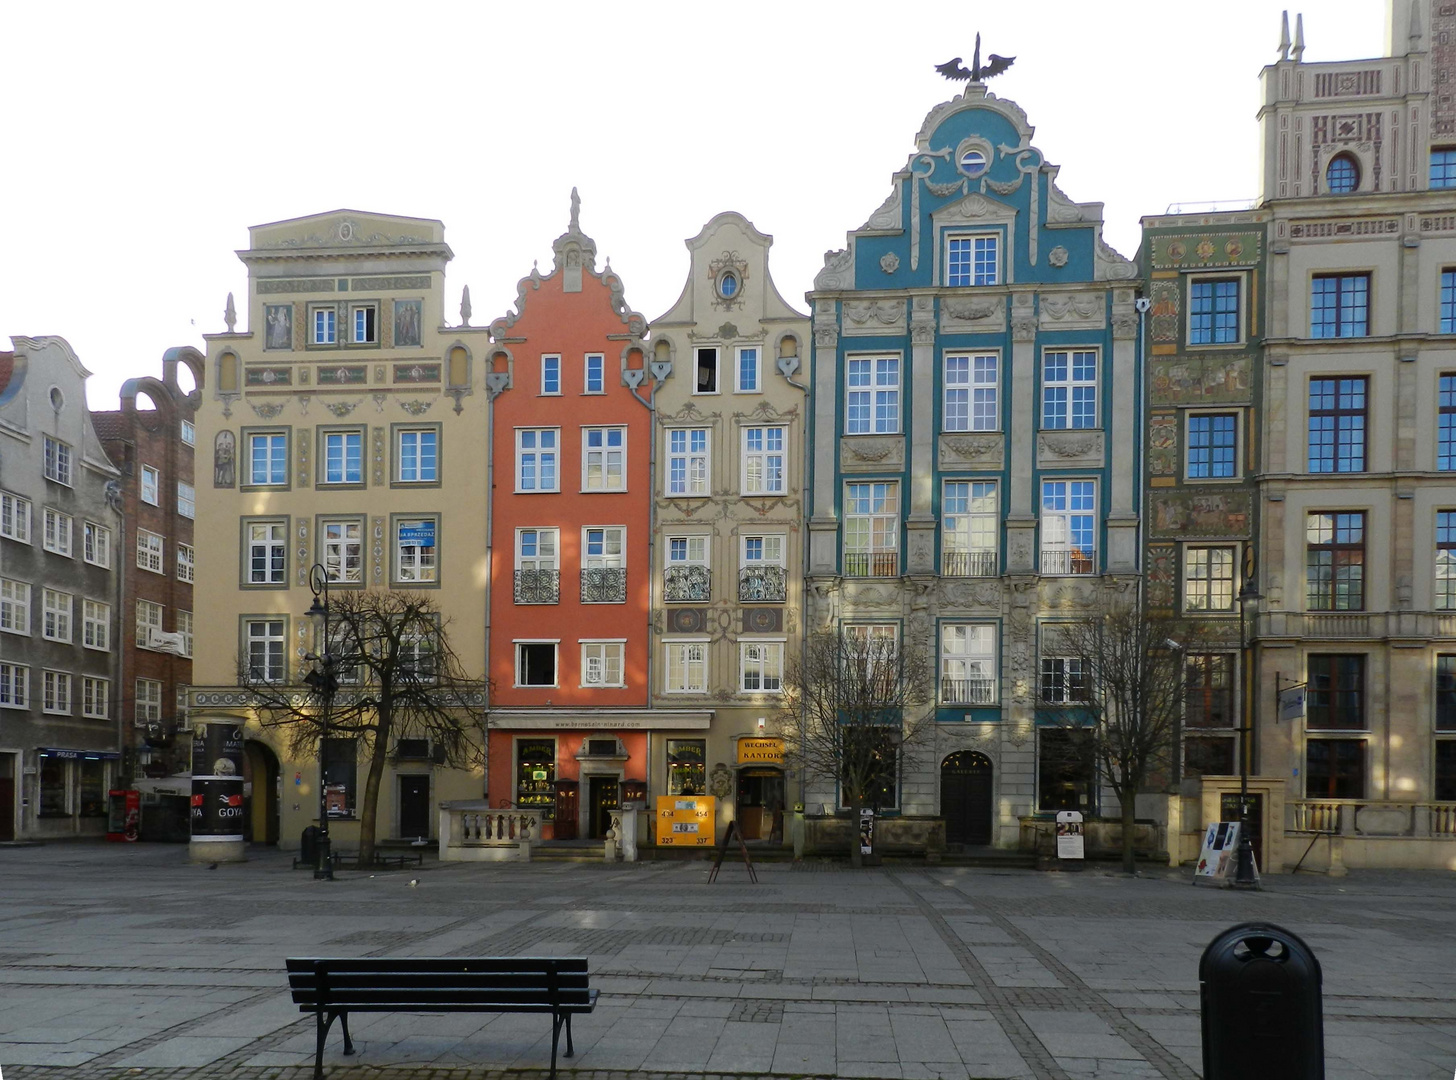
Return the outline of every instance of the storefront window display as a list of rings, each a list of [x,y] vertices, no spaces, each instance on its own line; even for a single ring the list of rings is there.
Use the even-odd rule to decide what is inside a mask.
[[[706,793],[705,767],[706,745],[705,740],[692,740],[670,739],[666,741],[668,795],[701,795]]]
[[[357,741],[353,738],[329,738],[327,742],[327,760],[325,794],[327,810],[330,817],[345,817],[353,815],[356,803],[357,765]]]
[[[83,760],[78,763],[79,779],[80,817],[103,817],[107,816],[105,777],[105,762],[98,760]]]
[[[556,804],[556,750],[555,739],[522,739],[517,744],[517,759],[516,804],[517,808],[541,810],[543,821],[554,821]]]
[[[40,758],[39,773],[40,792],[38,813],[40,817],[54,817],[68,815],[67,798],[67,771],[68,763],[64,760],[47,755]]]

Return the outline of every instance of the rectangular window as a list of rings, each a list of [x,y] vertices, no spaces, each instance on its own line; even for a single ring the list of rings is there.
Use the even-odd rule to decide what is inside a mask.
[[[940,683],[940,701],[948,705],[987,705],[996,703],[996,673],[998,669],[995,626],[987,624],[945,624],[941,628]]]
[[[353,816],[356,806],[358,753],[357,740],[353,738],[331,738],[325,740],[323,751],[325,782],[324,787],[327,813],[330,818],[344,818]]]
[[[363,522],[356,520],[326,521],[322,523],[323,562],[329,582],[351,584],[362,584],[364,580],[363,567]]]
[[[667,774],[667,794],[692,796],[704,793],[706,789],[706,740],[667,739],[666,744]]]
[[[1041,573],[1051,575],[1069,575],[1092,574],[1096,572],[1095,536],[1096,532],[1096,481],[1048,480],[1042,482],[1042,514]]]
[[[39,785],[40,797],[38,811],[38,816],[42,818],[68,816],[70,812],[69,807],[68,762],[49,755],[41,755],[39,767]]]
[[[891,623],[856,623],[843,626],[843,638],[848,662],[871,682],[882,677],[893,678],[893,670],[898,661],[898,625]]]
[[[845,490],[843,537],[843,572],[846,576],[867,577],[889,577],[899,575],[898,539],[899,533],[899,492],[897,482],[847,483]]]
[[[516,642],[516,686],[553,687],[557,685],[556,666],[557,642]]]
[[[1456,732],[1456,655],[1439,655],[1437,659],[1436,690],[1435,695],[1435,730],[1439,732]]]
[[[162,633],[163,619],[163,606],[154,602],[138,599],[136,603],[136,644],[140,647],[153,648],[154,634],[158,635]]]
[[[625,439],[626,429],[622,427],[582,428],[583,463],[582,470],[582,490],[587,491],[626,491],[625,457],[626,451]]]
[[[705,496],[709,494],[709,458],[710,452],[709,429],[705,428],[668,429],[667,436],[667,494],[682,496]]]
[[[1456,270],[1444,269],[1441,273],[1439,303],[1439,331],[1445,334],[1456,333]]]
[[[85,675],[82,680],[83,697],[82,702],[82,715],[87,718],[104,719],[109,718],[109,691],[110,685],[108,680]]]
[[[664,571],[664,600],[671,602],[705,602],[711,600],[711,576],[708,564],[708,536],[668,536],[665,544],[667,556]]]
[[[1098,352],[1089,350],[1049,350],[1043,355],[1043,392],[1042,429],[1088,429],[1097,427],[1097,370]]]
[[[135,720],[144,723],[159,723],[162,717],[162,699],[163,685],[160,681],[148,679],[137,679],[135,685]]]
[[[1307,607],[1308,611],[1364,611],[1363,572],[1365,545],[1365,514],[1361,512],[1316,512],[1308,514],[1306,531]]]
[[[190,658],[193,654],[194,634],[193,612],[178,609],[176,616],[176,631],[182,635],[182,641],[183,655]]]
[[[83,645],[87,648],[103,651],[109,651],[111,609],[110,604],[83,598]]]
[[[1237,773],[1236,758],[1236,742],[1233,736],[1218,737],[1186,735],[1183,741],[1183,777],[1188,778],[1197,778],[1207,775],[1226,776]]]
[[[998,380],[999,358],[996,354],[948,354],[944,362],[944,397],[943,430],[948,432],[969,431],[995,431],[999,429]]]
[[[326,432],[323,437],[324,448],[324,482],[328,484],[357,484],[362,482],[362,433],[357,431],[344,432]]]
[[[44,523],[43,544],[45,550],[67,557],[72,557],[72,547],[73,521],[72,517],[46,506],[43,516]]]
[[[1368,335],[1368,320],[1370,275],[1366,273],[1353,274],[1317,274],[1312,277],[1310,338],[1362,337]]]
[[[184,420],[180,420],[180,436],[183,443],[189,446],[195,446],[195,426],[192,421]]]
[[[695,393],[718,393],[718,349],[714,347],[700,347],[695,350]]]
[[[558,463],[559,429],[548,428],[544,429],[519,429],[516,434],[517,468],[517,492],[559,491]]]
[[[398,432],[396,461],[397,465],[396,479],[401,483],[433,483],[438,480],[437,461],[438,433],[433,429],[414,430],[405,429]]]
[[[1240,283],[1237,278],[1210,280],[1196,280],[1191,284],[1189,335],[1189,345],[1228,344],[1237,343],[1240,339]]]
[[[315,308],[312,312],[312,326],[311,345],[333,345],[337,343],[336,319],[336,311],[332,308]]]
[[[900,432],[900,360],[895,357],[850,359],[847,364],[846,434],[894,434]]]
[[[742,494],[747,495],[769,495],[786,493],[785,427],[745,427],[743,431],[743,481]]]
[[[965,287],[994,285],[999,283],[999,237],[993,236],[953,237],[948,238],[946,273],[946,284],[951,287]]]
[[[1312,799],[1365,799],[1365,741],[1360,739],[1311,739],[1307,742],[1305,776],[1305,797]]]
[[[249,472],[248,485],[253,486],[282,486],[288,483],[287,462],[287,433],[258,433],[248,435],[249,453]]]
[[[665,693],[702,693],[706,691],[708,642],[703,641],[687,642],[670,642],[666,644],[666,672]]]
[[[28,500],[9,493],[0,492],[0,536],[24,543],[30,544],[30,530],[31,504]]]
[[[160,505],[160,477],[159,470],[151,466],[141,465],[141,478],[140,497],[143,502],[156,506]]]
[[[1446,471],[1456,470],[1456,374],[1444,374],[1440,376],[1438,390],[1438,445],[1437,468]]]
[[[373,344],[378,342],[377,319],[377,306],[371,305],[356,305],[351,309],[353,330],[352,342],[356,344]]]
[[[83,555],[85,562],[105,568],[109,568],[111,564],[111,532],[109,528],[87,520],[83,527]]]
[[[739,583],[739,599],[740,603],[783,602],[787,600],[787,576],[784,557],[785,536],[779,534],[745,535],[741,537]]]
[[[247,554],[246,583],[255,585],[264,584],[273,585],[286,583],[286,523],[279,521],[247,522]]]
[[[1456,149],[1448,148],[1431,148],[1430,155],[1429,187],[1435,189],[1456,187]]]
[[[49,589],[43,589],[43,638],[69,644],[72,640],[73,598],[71,594]]]
[[[25,582],[9,579],[0,579],[0,631],[29,636],[30,632],[30,615],[31,585]]]
[[[1185,549],[1184,578],[1184,612],[1225,613],[1235,610],[1234,568],[1236,561],[1236,549],[1231,546],[1206,547],[1190,546]]]
[[[1075,704],[1089,700],[1089,685],[1086,664],[1081,657],[1042,657],[1041,662],[1040,694],[1042,703],[1057,705]]]
[[[737,362],[735,367],[737,379],[736,390],[741,393],[759,392],[760,388],[760,350],[756,347],[737,347]]]
[[[1237,476],[1237,426],[1238,418],[1236,414],[1194,414],[1187,417],[1188,457],[1187,474],[1190,479],[1212,479],[1231,478]]]
[[[554,820],[556,796],[556,751],[554,738],[539,739],[519,739],[516,744],[516,777],[515,804],[518,808],[539,810],[544,820]]]
[[[997,570],[997,541],[1000,535],[1000,504],[994,480],[946,480],[941,497],[941,573],[948,578],[995,578]]]
[[[1311,378],[1309,386],[1308,427],[1308,471],[1312,473],[1361,472],[1365,470],[1365,454],[1367,419],[1367,379],[1363,377],[1347,378]]]
[[[1434,748],[1435,765],[1433,795],[1437,801],[1456,801],[1456,740],[1444,739],[1436,741]]]
[[[44,474],[47,479],[67,486],[72,486],[73,451],[71,445],[45,434],[43,438]]]
[[[159,574],[164,574],[164,540],[162,536],[143,529],[137,529],[137,567]]]
[[[396,580],[400,582],[431,583],[438,581],[437,519],[400,520],[395,522],[395,532]]]
[[[626,603],[625,528],[618,526],[607,527],[587,527],[583,529],[580,592],[582,603]]]
[[[1201,729],[1225,729],[1235,727],[1233,704],[1233,654],[1223,653],[1191,654],[1185,660],[1185,727]]]
[[[1444,610],[1456,609],[1456,511],[1438,511],[1436,515],[1435,584],[1435,607]]]
[[[560,373],[560,355],[542,355],[542,383],[541,394],[546,395],[557,395],[561,394]]]
[[[1363,695],[1365,660],[1364,655],[1331,655],[1311,654],[1307,661],[1308,681],[1306,695],[1306,727],[1311,730],[1364,730],[1367,726],[1364,716]]]
[[[177,510],[179,515],[191,519],[195,519],[195,489],[193,485],[184,483],[179,481],[177,485]]]
[[[741,674],[741,690],[746,693],[780,694],[782,689],[784,643],[780,641],[740,641]]]
[[[1095,811],[1094,789],[1095,773],[1093,732],[1083,728],[1046,726],[1038,729],[1037,760],[1038,812],[1078,811],[1086,814]]]
[[[7,708],[24,709],[29,707],[28,686],[29,667],[8,663],[0,663],[0,707]]]
[[[52,671],[46,670],[43,674],[43,711],[47,713],[68,715],[72,714],[72,677],[70,673]]]
[[[559,604],[559,529],[546,529],[528,528],[516,530],[516,545],[513,599],[515,604]]]
[[[177,565],[176,574],[178,580],[187,583],[193,583],[195,576],[195,557],[194,548],[190,545],[178,543],[176,547],[177,553]]]
[[[437,654],[436,641],[437,635],[435,631],[422,631],[416,626],[408,629],[401,636],[399,648],[399,668],[401,676],[408,682],[416,684],[434,683],[437,671]],[[351,672],[349,681],[358,682],[358,670],[356,666]]]
[[[620,642],[582,642],[581,647],[581,687],[624,687],[623,664],[624,644]]]
[[[249,676],[251,680],[275,684],[283,682],[285,677],[285,625],[283,619],[257,619],[245,621],[246,649]]]
[[[604,383],[604,356],[600,354],[586,354],[585,359],[584,384],[586,394],[601,394],[605,392]]]

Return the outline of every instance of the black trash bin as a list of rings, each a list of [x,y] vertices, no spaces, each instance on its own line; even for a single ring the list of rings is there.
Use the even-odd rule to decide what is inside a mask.
[[[1202,1022],[1204,1080],[1322,1080],[1325,1076],[1322,1019],[1322,972],[1317,958],[1297,935],[1273,924],[1253,922],[1236,925],[1217,936],[1205,949],[1199,967]]]
[[[298,864],[304,866],[317,867],[319,827],[311,825],[303,830],[301,836],[301,846]]]

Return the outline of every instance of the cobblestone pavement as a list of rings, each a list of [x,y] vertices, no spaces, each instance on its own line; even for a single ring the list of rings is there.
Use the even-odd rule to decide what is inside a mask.
[[[110,1080],[127,1077],[305,1080],[312,1075],[313,1023],[289,1002],[282,962],[287,955],[586,955],[601,999],[595,1012],[574,1021],[577,1056],[563,1064],[567,1080],[757,1076],[927,1078],[1192,1078],[1201,1073],[1197,962],[1210,938],[1235,922],[1267,918],[1304,936],[1322,961],[1329,1080],[1448,1078],[1456,1072],[1456,919],[1456,875],[1413,872],[1267,878],[1259,894],[1190,886],[1187,873],[1159,872],[1133,879],[1093,867],[1079,874],[930,867],[761,866],[756,887],[731,863],[711,886],[703,863],[472,865],[428,863],[421,869],[316,882],[278,852],[255,848],[248,863],[210,870],[189,865],[178,846],[60,845],[0,849],[0,1067],[6,1080]],[[350,1023],[359,1055],[346,1059],[336,1030],[325,1058],[330,1080],[542,1078],[549,1060],[549,1018],[531,1015],[360,1015]]]

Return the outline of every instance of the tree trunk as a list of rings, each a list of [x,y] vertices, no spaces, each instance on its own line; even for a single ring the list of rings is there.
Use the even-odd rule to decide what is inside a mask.
[[[374,860],[377,819],[377,805],[388,756],[390,727],[384,708],[381,708],[377,728],[374,734],[369,767],[361,806],[359,862],[361,870]]]
[[[863,802],[861,796],[855,792],[850,798],[850,856],[851,866],[855,868],[863,868],[863,857],[860,844],[859,827]]]
[[[1135,873],[1135,810],[1136,790],[1119,791],[1118,795],[1122,809],[1122,867],[1124,872],[1131,875]]]

